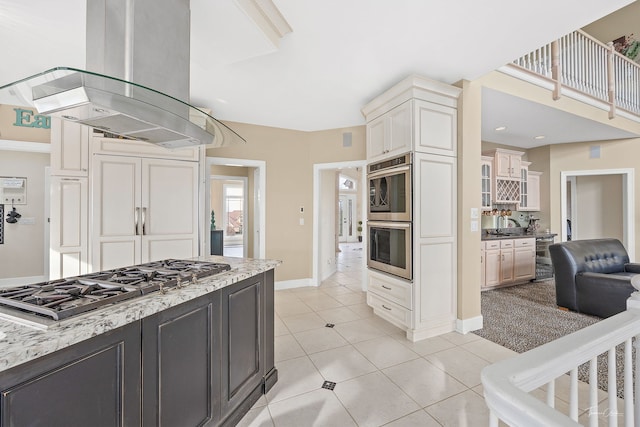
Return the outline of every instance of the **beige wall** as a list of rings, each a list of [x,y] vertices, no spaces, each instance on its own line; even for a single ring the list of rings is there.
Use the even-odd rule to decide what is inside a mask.
[[[554,145],[549,147],[550,151],[550,198],[549,202],[550,208],[551,228],[553,232],[560,233],[561,222],[560,177],[562,171],[574,171],[616,169],[636,169],[638,165],[638,158],[640,158],[640,139],[635,139]],[[634,183],[635,193],[635,211],[640,213],[640,175],[636,170]],[[591,145],[600,145],[600,158],[596,159],[589,158],[590,149]],[[640,247],[640,234],[636,232],[635,243],[636,248]],[[635,222],[635,229],[639,230],[639,218],[636,213],[636,217],[631,220]]]
[[[480,181],[481,131],[481,85],[473,82],[461,82],[462,94],[458,109],[459,114],[458,137],[458,247],[457,274],[458,278],[457,307],[459,319],[470,319],[481,315],[480,304],[480,239],[481,219],[479,215],[477,219],[471,218],[471,208],[477,209],[480,215],[480,201],[481,185]],[[477,231],[471,231],[471,221],[477,221]]]
[[[365,149],[365,126],[314,132],[305,132],[238,123],[228,124],[247,140],[247,144],[207,150],[207,156],[216,157],[262,160],[266,162],[266,229],[264,235],[266,246],[266,258],[283,260],[283,264],[276,269],[276,280],[281,281],[310,279],[312,275],[313,185],[313,165],[317,163],[326,163],[364,160],[366,156]],[[343,148],[343,132],[352,132],[352,147]],[[299,225],[300,217],[304,218],[304,225]],[[304,213],[300,215],[299,208],[304,206]]]
[[[6,215],[11,209],[11,205],[5,205],[5,215],[0,220],[4,222],[5,237],[4,244],[0,244],[0,279],[8,278],[40,276],[44,275],[44,232],[46,219],[44,215],[44,177],[45,167],[50,166],[49,154],[8,151],[0,151],[0,176],[27,177],[27,205],[15,205],[18,213],[24,218],[33,218],[36,224],[30,225],[17,223],[11,224],[5,222]]]

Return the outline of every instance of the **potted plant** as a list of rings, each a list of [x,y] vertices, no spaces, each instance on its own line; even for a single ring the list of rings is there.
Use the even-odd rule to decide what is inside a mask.
[[[211,230],[215,230],[216,229],[215,220],[215,215],[214,210],[211,210]]]
[[[362,221],[358,221],[357,231],[358,233],[358,241],[361,242],[362,242],[362,230],[363,230],[362,226],[363,222]]]

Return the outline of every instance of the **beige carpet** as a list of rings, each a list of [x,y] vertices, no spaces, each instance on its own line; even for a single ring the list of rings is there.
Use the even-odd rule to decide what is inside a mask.
[[[558,309],[555,302],[555,281],[551,279],[546,281],[531,283],[482,292],[481,298],[483,321],[483,329],[473,332],[484,338],[520,353],[531,349],[593,324],[602,319],[598,317]],[[607,391],[607,362],[606,354],[598,357],[598,388]],[[618,396],[623,397],[621,389],[623,350],[621,344],[617,350]],[[579,379],[588,383],[588,363],[579,368]]]

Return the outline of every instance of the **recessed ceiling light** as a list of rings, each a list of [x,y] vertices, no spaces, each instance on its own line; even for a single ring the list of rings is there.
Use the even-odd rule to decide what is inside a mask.
[[[535,136],[534,139],[539,140],[543,139],[546,137],[543,135],[537,135],[539,136]]]
[[[496,127],[495,130],[496,131],[503,131],[507,129],[507,127],[505,126],[498,126],[500,127]]]

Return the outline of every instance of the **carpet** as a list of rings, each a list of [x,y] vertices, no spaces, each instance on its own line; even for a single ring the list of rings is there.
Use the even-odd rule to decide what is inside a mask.
[[[474,332],[475,334],[519,353],[524,352],[598,322],[601,318],[584,314],[557,309],[555,297],[555,283],[553,279],[486,291],[481,293],[481,308],[483,319],[483,329]],[[607,391],[607,361],[606,354],[598,357],[598,388]],[[622,388],[622,378],[623,344],[617,347],[617,362],[618,396],[623,397]],[[588,382],[588,363],[580,366],[578,376],[581,381]]]

